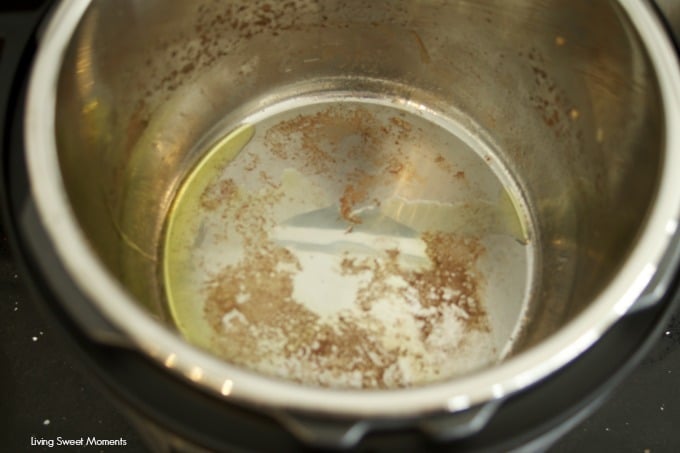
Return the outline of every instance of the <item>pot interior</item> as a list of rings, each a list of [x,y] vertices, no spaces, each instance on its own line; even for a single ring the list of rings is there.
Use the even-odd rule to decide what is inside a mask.
[[[349,388],[392,388],[426,384],[486,369],[548,338],[582,311],[605,288],[633,248],[654,199],[663,153],[663,118],[655,75],[635,32],[615,1],[249,1],[99,1],[91,3],[66,51],[58,85],[56,130],[61,171],[72,209],[91,246],[108,270],[150,314],[195,344],[231,363],[257,372],[310,385]]]

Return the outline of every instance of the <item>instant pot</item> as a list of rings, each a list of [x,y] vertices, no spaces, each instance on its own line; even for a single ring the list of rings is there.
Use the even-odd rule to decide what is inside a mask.
[[[593,4],[586,2],[408,2],[364,5],[302,2],[252,4],[82,1],[56,4],[39,32],[29,83],[17,80],[14,101],[24,112],[5,154],[5,215],[18,254],[38,298],[69,332],[84,357],[127,405],[130,416],[156,432],[172,432],[173,448],[246,449],[316,447],[382,449],[506,449],[544,447],[571,427],[640,359],[674,305],[678,255],[677,120],[680,82],[674,48],[653,4],[623,1]],[[333,340],[326,331],[337,312],[319,314],[316,303],[346,304],[342,289],[355,284],[352,300],[364,300],[359,316],[340,310]],[[421,331],[422,344],[410,340],[406,326],[398,358],[386,343],[394,325],[407,325],[410,318]],[[356,341],[368,359],[335,360]],[[281,362],[281,358],[309,358],[309,347],[323,359],[320,368],[309,368],[307,360]],[[272,332],[284,336],[284,350],[262,348]],[[218,322],[201,322],[194,306],[211,307]],[[292,305],[298,308],[277,325],[261,314],[282,313]],[[235,333],[220,342],[205,333],[230,327]],[[402,308],[408,300],[418,315]]]

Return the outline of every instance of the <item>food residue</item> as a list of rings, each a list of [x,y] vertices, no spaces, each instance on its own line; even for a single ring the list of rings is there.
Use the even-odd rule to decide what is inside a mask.
[[[163,264],[166,295],[177,326],[187,338],[231,363],[265,374],[311,385],[345,388],[400,388],[446,379],[492,363],[498,356],[484,299],[487,281],[478,264],[486,253],[483,235],[507,235],[525,242],[526,234],[509,197],[495,189],[485,196],[474,184],[474,172],[487,166],[479,156],[451,160],[441,146],[453,146],[446,139],[424,134],[424,120],[412,121],[400,111],[382,106],[349,105],[319,105],[305,111],[289,112],[217,141],[219,149],[207,151],[208,161],[200,161],[179,191],[167,228]],[[461,200],[445,199],[451,192],[453,186]],[[439,146],[424,147],[431,141]]]

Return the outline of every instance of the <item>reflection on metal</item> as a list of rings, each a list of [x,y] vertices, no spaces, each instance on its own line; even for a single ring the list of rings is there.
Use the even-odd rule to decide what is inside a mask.
[[[191,368],[188,374],[188,378],[193,381],[196,382],[200,381],[203,377],[204,373],[202,368],[197,366]]]
[[[221,393],[223,396],[227,396],[231,394],[233,387],[233,381],[229,379],[225,379],[223,383],[221,389]]]
[[[37,208],[64,266],[97,308],[146,352],[159,348],[162,363],[176,353],[170,364],[178,372],[189,376],[196,365],[206,377],[199,381],[220,395],[224,375],[234,379],[231,393],[251,402],[356,415],[389,415],[457,408],[494,398],[493,389],[497,383],[509,393],[531,384],[563,365],[595,340],[631,305],[666,250],[668,234],[677,234],[680,129],[668,126],[680,123],[680,77],[674,52],[645,1],[618,1],[418,2],[418,9],[403,1],[380,3],[327,1],[321,16],[316,2],[301,0],[288,12],[284,2],[270,2],[266,12],[255,2],[170,1],[143,3],[133,0],[91,2],[74,0],[60,3],[42,41],[29,86],[26,122],[27,161]],[[166,315],[157,264],[138,253],[115,231],[119,228],[148,255],[159,255],[164,221],[178,187],[215,134],[268,107],[301,96],[330,92],[392,100],[420,111],[444,112],[493,151],[483,161],[508,173],[531,217],[536,263],[524,333],[517,354],[478,373],[421,388],[387,392],[361,392],[359,396],[253,376],[181,341],[171,327],[161,327],[156,319]],[[350,220],[362,213],[345,210]],[[446,395],[463,395],[449,403]]]
[[[164,362],[165,366],[169,368],[175,367],[174,366],[175,364],[177,359],[177,355],[174,353],[170,353],[172,354],[168,355]]]
[[[470,408],[472,404],[470,398],[466,395],[456,395],[458,396],[450,397],[446,402],[446,407],[449,412],[455,412],[464,410]]]

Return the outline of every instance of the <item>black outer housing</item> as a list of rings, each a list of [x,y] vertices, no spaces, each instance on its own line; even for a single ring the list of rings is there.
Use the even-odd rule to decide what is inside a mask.
[[[23,110],[26,78],[35,49],[35,39],[25,32],[10,44],[18,66],[13,72],[4,67],[0,79],[0,87],[11,91],[2,93],[0,111],[2,142],[2,182],[1,191],[3,216],[16,260],[39,307],[79,360],[95,375],[129,419],[145,432],[146,439],[154,450],[161,444],[173,449],[224,451],[298,451],[309,448],[294,436],[274,418],[257,409],[223,401],[178,378],[135,350],[94,341],[92,337],[116,336],[116,331],[101,318],[71,280],[61,265],[39,220],[30,193],[24,158],[23,139]],[[680,303],[680,283],[677,272],[666,297],[655,306],[624,317],[593,346],[576,360],[548,378],[506,399],[484,427],[477,433],[456,441],[437,442],[415,429],[378,429],[370,432],[355,447],[362,451],[510,451],[515,449],[544,450],[597,409],[619,382],[634,369],[659,337],[670,316]],[[41,7],[30,15],[37,24],[45,9]],[[347,420],[325,420],[327,425],[341,424]],[[28,40],[24,50],[22,39]],[[459,423],[453,416],[450,423]]]

